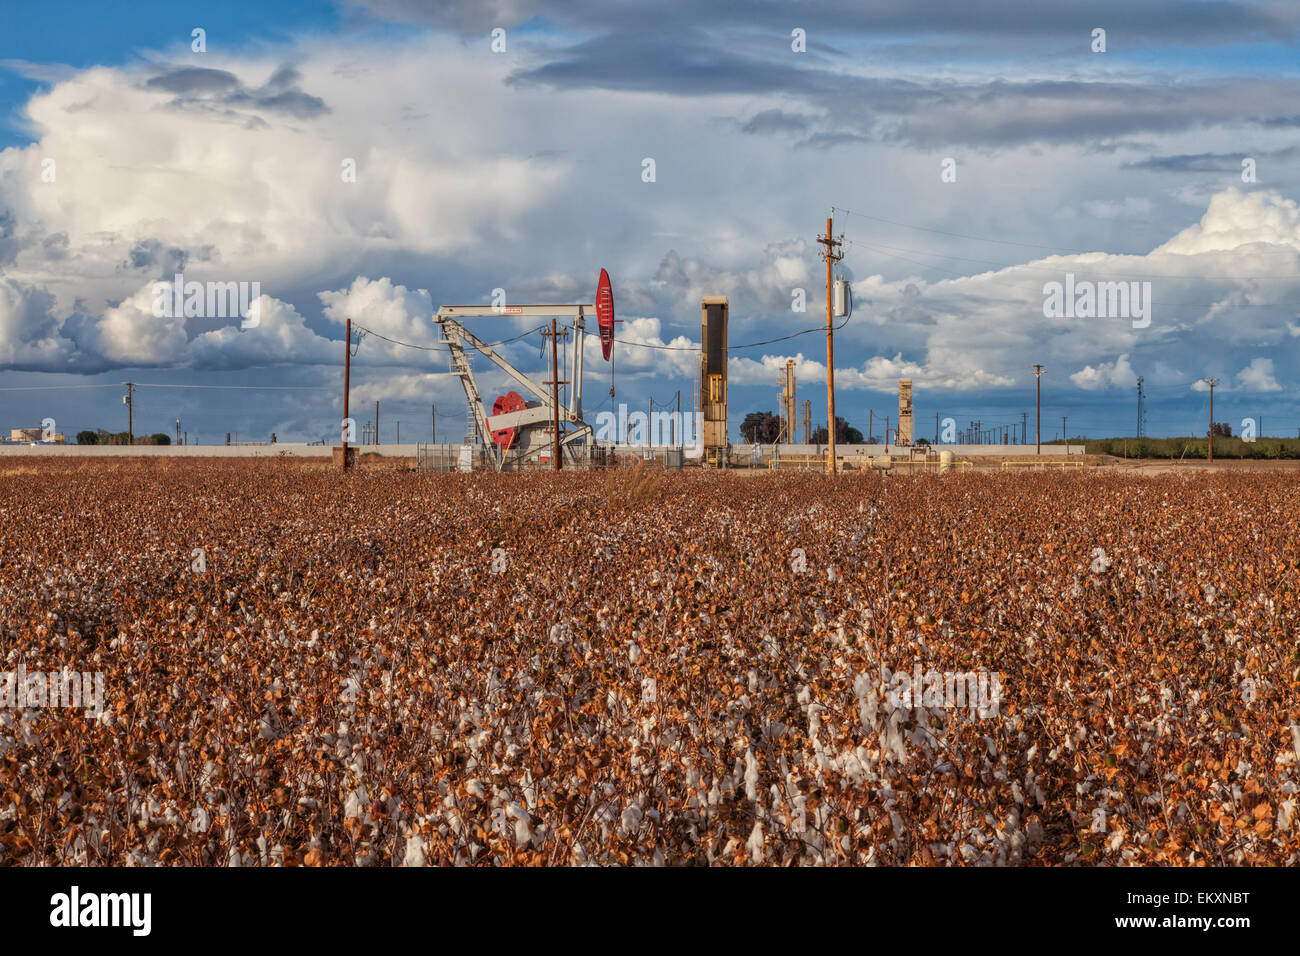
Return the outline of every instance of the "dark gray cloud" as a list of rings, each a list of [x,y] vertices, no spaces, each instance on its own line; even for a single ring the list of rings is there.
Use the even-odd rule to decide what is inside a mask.
[[[156,239],[145,239],[135,243],[128,253],[128,258],[122,265],[129,270],[149,270],[151,274],[168,277],[184,270],[190,255],[182,248],[165,246]]]
[[[236,76],[228,71],[204,68],[181,68],[150,78],[145,84],[147,88],[182,95],[202,95],[220,93],[240,88],[240,84]]]
[[[70,245],[69,234],[65,231],[61,231],[45,237],[41,244],[44,257],[51,260],[62,260],[68,257]]]
[[[22,243],[16,236],[16,219],[11,211],[4,209],[0,209],[0,266],[6,265],[12,262],[22,247]]]
[[[589,34],[621,30],[643,34],[647,40],[674,33],[686,22],[719,34],[720,45],[740,30],[760,30],[787,37],[794,26],[808,29],[810,50],[817,36],[837,43],[854,37],[879,38],[914,37],[928,44],[935,37],[1070,38],[1087,37],[1094,26],[1104,27],[1117,44],[1130,46],[1168,46],[1190,41],[1227,42],[1265,39],[1276,42],[1294,39],[1300,26],[1300,8],[1284,0],[1249,2],[1245,0],[1152,0],[1137,5],[1126,0],[1053,0],[1003,0],[997,4],[957,3],[946,0],[820,0],[815,6],[767,0],[731,0],[725,3],[702,3],[694,0],[448,0],[347,0],[352,7],[395,22],[422,25],[469,34],[497,27],[511,28],[534,19]]]
[[[145,88],[176,94],[170,105],[176,108],[207,111],[235,108],[278,113],[302,119],[314,117],[329,112],[324,100],[297,88],[302,76],[293,66],[287,64],[279,67],[264,85],[254,88],[247,87],[232,73],[222,70],[190,67],[170,70],[146,80]]]
[[[810,118],[801,114],[791,113],[775,108],[758,112],[740,126],[741,131],[748,134],[796,133],[805,131],[809,128]]]
[[[1168,172],[1203,173],[1239,172],[1243,158],[1250,157],[1257,159],[1264,158],[1272,160],[1289,160],[1300,156],[1300,147],[1294,146],[1278,150],[1244,150],[1238,153],[1209,153],[1166,155],[1153,155],[1141,160],[1124,164],[1124,168]]]
[[[912,79],[894,76],[867,76],[838,69],[826,56],[791,54],[788,44],[757,48],[752,39],[722,41],[712,32],[695,27],[652,36],[620,30],[537,55],[538,65],[521,68],[509,76],[509,84],[558,90],[603,89],[663,93],[686,97],[727,94],[782,95],[803,100],[820,117],[805,145],[832,145],[860,141],[893,142],[925,148],[964,145],[993,148],[1023,144],[1073,143],[1082,148],[1140,134],[1172,133],[1216,125],[1286,123],[1300,94],[1300,79],[1284,76],[1273,78],[1233,77],[1169,85],[1149,79],[988,80]],[[760,133],[768,120],[796,114],[767,109],[753,118]]]

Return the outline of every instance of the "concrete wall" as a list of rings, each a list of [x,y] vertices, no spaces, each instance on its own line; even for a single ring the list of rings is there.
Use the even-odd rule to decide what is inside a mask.
[[[993,444],[977,445],[944,444],[931,447],[937,452],[950,451],[957,456],[994,456],[1031,457],[1035,455],[1035,446]],[[837,455],[841,457],[862,456],[879,456],[887,453],[900,457],[906,457],[909,449],[893,444],[886,446],[882,443],[867,445],[837,445]],[[780,457],[793,457],[826,454],[826,445],[780,445]],[[1042,456],[1071,454],[1080,455],[1086,450],[1080,445],[1052,445],[1042,445]],[[731,445],[733,462],[743,463],[749,461],[752,455],[752,445]],[[771,455],[773,445],[762,445],[763,460],[767,460]]]
[[[222,458],[277,457],[331,458],[331,447],[301,443],[281,442],[273,445],[250,446],[196,445],[179,446],[125,445],[42,445],[0,444],[0,457],[29,456],[114,457],[218,457]],[[959,457],[990,455],[1021,457],[1034,457],[1034,445],[934,445],[938,451],[949,450]],[[416,457],[417,443],[355,446],[360,457],[373,453],[387,457]],[[868,445],[838,445],[836,453],[841,457],[886,455],[886,446],[882,444]],[[826,445],[780,445],[780,457],[825,456]],[[652,447],[619,445],[615,451],[621,457],[638,457],[648,450],[659,456],[667,449],[664,445]],[[753,445],[731,445],[732,462],[742,466],[752,461]],[[1042,445],[1042,456],[1058,456],[1067,454],[1067,447],[1062,445]],[[430,447],[455,455],[459,444],[442,444]],[[771,458],[773,445],[761,445],[763,462]],[[908,452],[896,445],[889,445],[889,453],[904,457]],[[1084,454],[1083,445],[1071,445],[1068,454]]]
[[[221,458],[282,457],[315,458],[329,459],[333,453],[330,446],[285,442],[258,446],[192,445],[176,446],[128,445],[14,445],[0,444],[0,457],[30,456],[71,457],[217,457]],[[355,446],[360,457],[374,451],[382,456],[415,457],[417,445],[413,443]]]

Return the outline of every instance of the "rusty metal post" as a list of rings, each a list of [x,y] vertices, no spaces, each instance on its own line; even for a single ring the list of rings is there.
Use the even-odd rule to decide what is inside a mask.
[[[556,321],[554,316],[551,320],[552,370],[553,412],[553,470],[561,471],[559,416],[559,399],[558,394],[559,388],[558,371],[557,334]]]
[[[342,449],[342,469],[345,473],[347,469],[348,451],[347,432],[346,423],[349,413],[350,371],[351,320],[349,317],[346,322],[345,357],[345,374],[343,412]]]
[[[1214,387],[1218,380],[1217,378],[1208,378],[1203,380],[1209,384],[1210,390],[1210,399],[1209,403],[1210,417],[1210,426],[1208,436],[1208,462],[1213,463],[1213,442],[1214,426],[1213,403],[1213,395]]]

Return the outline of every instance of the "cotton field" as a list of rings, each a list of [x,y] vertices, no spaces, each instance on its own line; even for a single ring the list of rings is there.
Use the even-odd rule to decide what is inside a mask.
[[[287,461],[39,460],[0,474],[0,865],[60,865],[1187,865],[1300,863],[1300,485],[1285,475],[960,474],[899,477],[646,472],[441,475],[364,468],[353,475]],[[56,706],[7,674],[102,673],[103,707]]]

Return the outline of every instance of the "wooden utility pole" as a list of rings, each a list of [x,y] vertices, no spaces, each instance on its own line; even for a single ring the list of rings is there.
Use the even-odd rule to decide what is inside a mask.
[[[1036,377],[1036,455],[1041,455],[1041,376],[1045,370],[1041,364],[1034,365],[1034,373]]]
[[[345,376],[343,406],[342,446],[342,470],[347,471],[348,449],[347,420],[349,416],[351,335],[351,321],[349,317],[346,322],[345,355]]]
[[[811,404],[809,399],[804,401],[803,423],[804,427],[804,445],[811,444]]]
[[[133,392],[135,387],[133,383],[127,382],[126,384],[127,392],[122,402],[128,406],[128,445],[133,444]]]
[[[436,405],[431,404],[431,444],[436,444]]]
[[[823,256],[826,262],[827,351],[828,436],[828,454],[827,471],[832,474],[836,473],[836,427],[834,393],[833,331],[834,330],[832,292],[834,263],[843,258],[843,254],[836,251],[842,245],[841,241],[834,239],[832,234],[833,224],[832,217],[827,217],[825,235],[818,237],[817,242],[824,246]]]
[[[872,408],[869,412],[869,419],[868,442],[870,445],[873,441],[873,435],[874,411]]]
[[[1213,446],[1214,426],[1213,403],[1213,393],[1214,387],[1218,380],[1217,378],[1207,378],[1202,380],[1209,384],[1210,390],[1210,401],[1209,405],[1210,417],[1210,426],[1208,436],[1208,461],[1213,463]]]
[[[375,417],[374,440],[375,445],[380,445],[379,436],[379,400],[376,400],[375,405]]]
[[[558,378],[558,357],[556,320],[552,317],[550,331],[541,333],[545,336],[549,336],[551,343],[552,380],[542,383],[552,385],[553,415],[553,446],[552,450],[553,470],[557,471],[561,470],[559,413],[559,386],[568,382],[561,382]],[[647,434],[649,431],[649,420],[647,420]]]
[[[1067,417],[1063,415],[1062,420],[1063,424],[1062,435],[1062,439],[1065,445],[1066,454],[1069,454],[1068,438],[1067,436],[1066,425]]]

